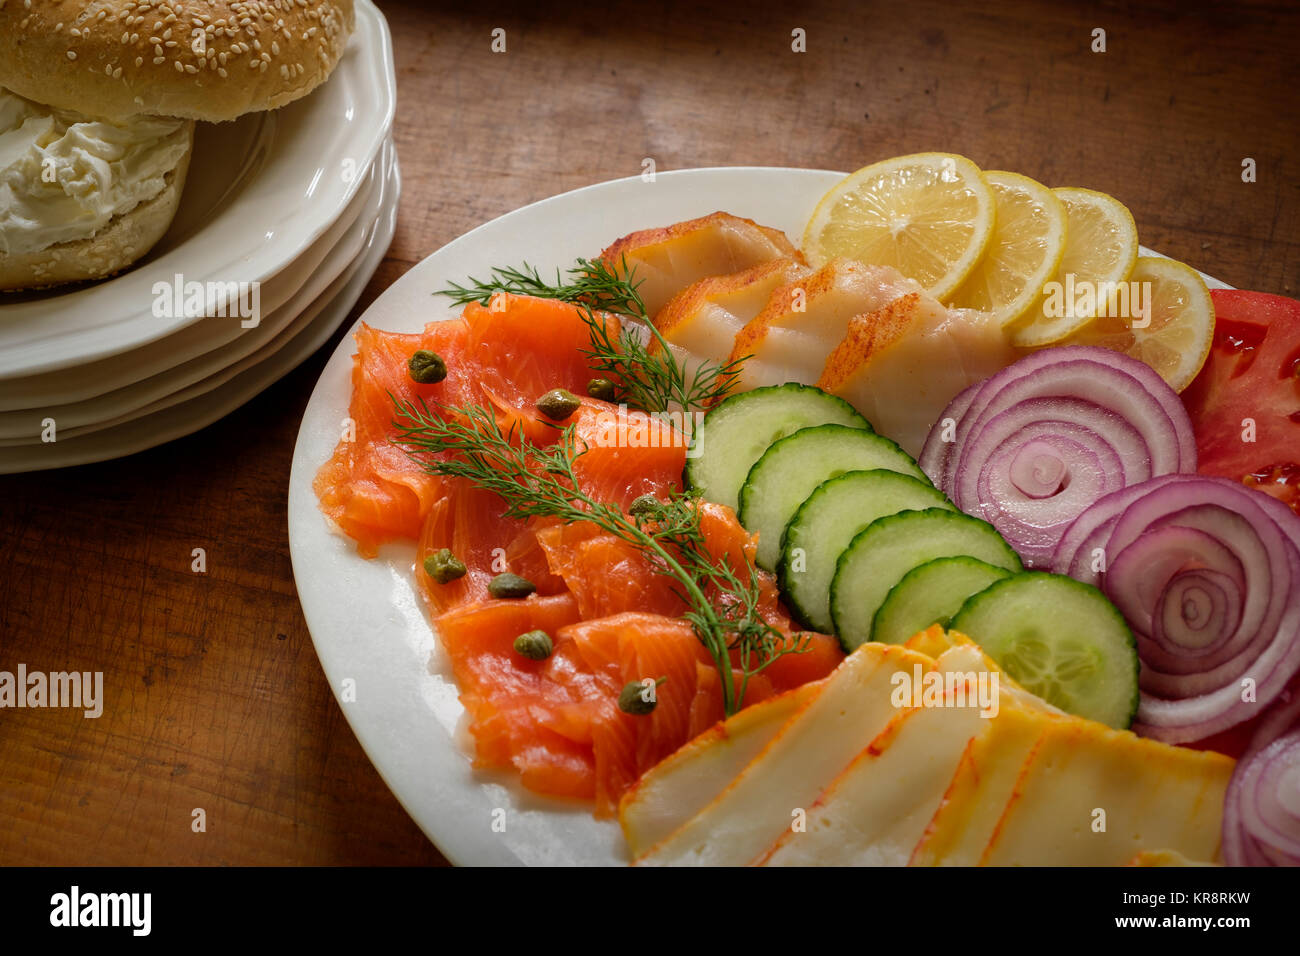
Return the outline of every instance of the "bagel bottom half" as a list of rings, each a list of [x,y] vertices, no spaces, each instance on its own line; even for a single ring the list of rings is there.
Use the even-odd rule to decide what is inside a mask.
[[[175,168],[165,174],[163,190],[152,198],[113,218],[92,236],[58,243],[39,250],[18,254],[0,253],[0,292],[39,289],[80,281],[106,278],[128,267],[148,253],[167,231],[179,206],[193,149],[192,136],[190,147]]]

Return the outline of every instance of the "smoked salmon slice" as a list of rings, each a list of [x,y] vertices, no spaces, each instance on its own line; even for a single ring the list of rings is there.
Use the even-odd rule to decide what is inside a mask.
[[[468,728],[476,743],[475,766],[485,768],[514,767],[527,788],[553,796],[595,798],[599,815],[611,815],[621,795],[649,768],[722,718],[722,697],[716,669],[689,625],[680,619],[635,611],[581,622],[573,596],[567,594],[521,600],[491,600],[463,605],[439,617],[437,627],[470,720]],[[620,711],[616,701],[625,684],[648,677],[668,679],[656,689],[657,706],[650,714],[635,716]],[[553,636],[554,652],[545,662],[529,661],[512,651],[516,635],[537,628]],[[748,699],[758,701],[772,694],[770,682],[761,677],[752,680]]]
[[[353,390],[348,419],[334,453],[318,473],[313,483],[323,512],[357,543],[361,555],[373,556],[382,542],[417,536],[426,513],[441,494],[441,481],[426,474],[400,449],[391,444],[393,409],[389,393],[407,398],[436,398],[451,403],[471,396],[470,378],[450,358],[460,354],[468,329],[463,319],[430,324],[423,333],[405,334],[382,332],[363,323],[356,334],[357,347],[352,374]],[[406,362],[418,349],[432,350],[448,359],[449,378],[438,385],[421,386],[410,380]]]
[[[445,494],[431,507],[421,532],[417,548],[416,575],[421,591],[434,614],[443,613],[461,605],[486,600],[490,581],[496,574],[508,571],[532,581],[543,596],[567,591],[564,580],[551,572],[546,555],[538,545],[537,530],[543,523],[503,517],[501,500],[494,494],[476,487],[465,479],[445,479]],[[430,578],[423,568],[424,558],[446,548],[467,566],[466,575],[442,584]]]
[[[681,613],[687,608],[671,579],[657,572],[644,554],[590,522],[508,518],[501,498],[465,479],[430,475],[393,443],[393,400],[490,407],[501,427],[544,447],[558,439],[561,431],[536,411],[536,398],[555,387],[583,396],[592,373],[583,350],[589,347],[589,329],[579,309],[561,302],[501,294],[488,306],[468,305],[461,316],[406,335],[360,326],[352,376],[351,428],[314,480],[322,509],[368,556],[393,539],[416,539],[416,575],[467,714],[476,767],[513,769],[528,790],[557,797],[594,800],[597,814],[613,814],[620,797],[645,771],[723,718],[722,684],[713,660]],[[569,420],[579,454],[574,467],[578,488],[593,500],[626,508],[640,495],[664,496],[679,488],[689,440],[667,420],[585,397]],[[752,569],[755,541],[726,506],[700,503],[701,533],[707,551],[742,576],[757,573],[762,615],[790,639],[809,642],[806,653],[786,655],[748,682],[745,701],[750,704],[831,672],[843,656],[831,637],[794,634],[771,575]],[[617,698],[627,682],[664,677],[653,712],[635,716],[618,709]],[[434,350],[446,360],[448,376],[438,384],[418,385],[409,378],[407,360],[418,349]],[[440,585],[424,572],[423,559],[446,547],[467,566],[464,576]],[[525,599],[492,599],[487,585],[504,570],[533,581],[537,592]],[[539,628],[553,638],[553,654],[541,662],[514,652],[515,637]]]
[[[681,614],[687,609],[669,578],[655,572],[648,559],[630,545],[590,523],[551,523],[529,529],[549,564],[548,588],[560,583],[566,590],[553,596],[520,602],[480,601],[486,585],[438,584],[426,582],[432,606],[448,602],[437,594],[465,586],[468,603],[457,604],[435,622],[453,658],[458,686],[475,688],[461,698],[470,716],[480,766],[515,766],[528,788],[562,797],[590,793],[601,816],[611,813],[624,792],[651,766],[724,718],[722,686],[712,658]],[[803,652],[784,655],[747,683],[746,705],[829,674],[844,657],[836,640],[823,634],[793,634],[770,575],[758,570],[763,615],[793,641],[807,642]],[[701,526],[709,552],[728,559],[738,574],[747,573],[755,542],[724,505],[703,504]],[[668,676],[658,693],[658,706],[650,715],[632,716],[617,709],[617,696],[630,681]],[[515,636],[538,626],[554,640],[553,656],[541,667],[509,653]],[[574,784],[575,754],[585,755],[591,780],[580,788]],[[564,624],[556,631],[544,626],[537,615],[547,608],[561,608],[551,622]],[[522,683],[516,671],[542,675],[540,685]],[[557,763],[553,774],[544,772],[549,747]],[[476,655],[495,654],[485,666]],[[512,614],[499,606],[520,605]],[[568,622],[569,612],[581,620]]]
[[[579,621],[576,603],[570,594],[517,600],[490,600],[462,605],[438,617],[436,624],[439,638],[449,657],[461,701],[469,716],[468,730],[475,742],[474,766],[482,768],[514,768],[528,789],[555,796],[591,799],[596,793],[596,766],[591,746],[549,728],[559,722],[551,717],[574,703],[567,687],[554,679],[552,661],[535,662],[513,652],[513,641],[519,634],[539,629],[556,636],[564,626]]]
[[[581,453],[575,461],[574,472],[579,488],[594,500],[626,507],[636,498],[645,494],[663,495],[680,486],[690,438],[661,418],[594,399],[584,399],[582,406],[568,422],[574,424],[574,444]]]
[[[595,528],[587,523],[565,526],[554,519],[525,521],[503,517],[501,498],[462,479],[442,479],[441,496],[430,508],[420,533],[417,552],[417,578],[433,613],[440,613],[464,603],[486,599],[489,581],[506,570],[534,582],[541,594],[550,594],[571,586],[564,573],[589,585],[576,591],[584,619],[625,610],[648,610],[651,594],[667,594],[667,578],[652,574],[647,564],[627,545],[610,536],[590,541]],[[643,412],[622,410],[594,399],[586,399],[573,418],[578,455],[574,469],[578,487],[594,501],[626,507],[642,494],[665,495],[678,486],[685,461],[685,437]],[[423,571],[424,558],[446,548],[468,567],[465,576],[445,584],[436,583]],[[552,442],[559,435],[556,429],[547,425],[543,437]],[[643,433],[639,445],[631,446],[631,433]],[[665,600],[658,600],[653,609],[667,613]],[[671,613],[681,613],[680,601]]]
[[[356,336],[358,350],[354,358],[350,422],[330,459],[317,474],[314,484],[323,512],[358,543],[360,553],[372,557],[381,543],[417,537],[432,505],[443,493],[441,480],[429,476],[399,448],[392,444],[394,409],[390,395],[401,401],[421,400],[450,406],[483,405],[496,409],[503,431],[514,424],[536,442],[554,441],[555,429],[540,422],[533,403],[545,392],[560,387],[583,395],[592,373],[581,350],[589,346],[589,329],[577,307],[553,300],[498,294],[488,307],[470,303],[458,319],[430,323],[422,333],[389,333],[362,324]],[[406,362],[420,348],[438,353],[447,364],[447,377],[440,383],[420,386],[411,380]],[[608,323],[618,323],[614,316],[600,316]]]

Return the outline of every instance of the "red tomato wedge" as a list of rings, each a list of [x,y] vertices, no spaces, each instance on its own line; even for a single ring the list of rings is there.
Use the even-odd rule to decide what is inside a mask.
[[[1300,301],[1271,294],[1233,290],[1212,290],[1216,319],[1214,344],[1205,366],[1182,396],[1192,420],[1197,443],[1200,473],[1236,479],[1278,498],[1300,514]]]

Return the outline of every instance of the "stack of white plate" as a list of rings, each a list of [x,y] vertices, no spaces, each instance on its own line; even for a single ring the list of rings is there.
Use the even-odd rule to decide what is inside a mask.
[[[232,411],[298,365],[326,342],[350,311],[385,253],[393,235],[400,183],[391,130],[396,95],[390,35],[382,15],[368,0],[360,0],[351,44],[329,80],[312,94],[278,111],[252,114],[228,124],[198,124],[190,173],[176,218],[167,234],[143,261],[111,280],[43,292],[0,296],[0,473],[60,467],[122,456],[191,433]]]

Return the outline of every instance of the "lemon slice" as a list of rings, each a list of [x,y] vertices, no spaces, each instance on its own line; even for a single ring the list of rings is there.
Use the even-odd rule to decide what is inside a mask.
[[[994,194],[973,161],[953,153],[924,153],[893,158],[863,168],[849,175],[821,198],[804,232],[803,250],[808,262],[816,268],[836,257],[846,257],[870,264],[890,265],[917,282],[936,298],[944,299],[962,283],[978,262],[993,235],[995,216]]]
[[[1065,206],[1067,215],[1066,245],[1060,266],[1052,282],[1059,285],[1049,289],[1010,330],[1013,343],[1021,347],[1035,347],[1059,341],[1083,326],[1098,313],[1085,305],[1086,290],[1091,288],[1094,298],[1113,284],[1127,280],[1137,260],[1138,242],[1136,225],[1127,207],[1107,194],[1080,188],[1058,188],[1053,191]]]
[[[995,229],[988,247],[972,272],[945,303],[951,307],[973,309],[988,313],[1000,324],[1005,325],[1023,316],[1035,303],[1045,282],[1057,274],[1066,247],[1067,219],[1065,205],[1050,189],[1024,175],[1000,171],[984,172],[985,180],[993,190],[996,206]]]
[[[1181,262],[1161,257],[1140,257],[1129,278],[1130,300],[1127,315],[1105,315],[1091,321],[1060,344],[1096,345],[1121,352],[1145,362],[1161,375],[1177,392],[1189,385],[1205,363],[1213,342],[1215,320],[1212,297],[1203,279],[1197,272]]]

